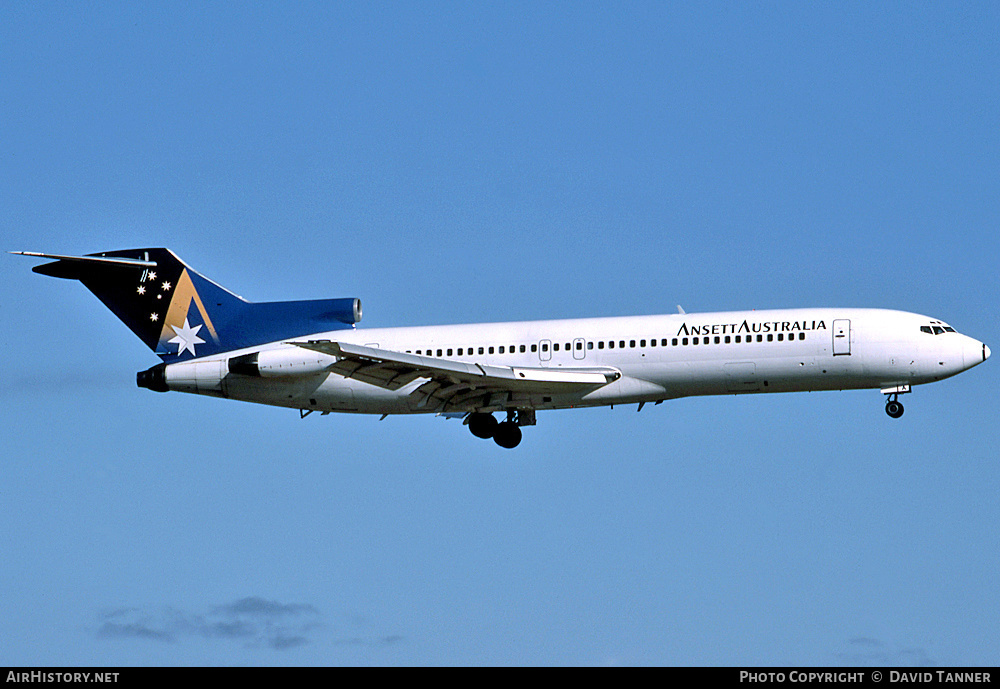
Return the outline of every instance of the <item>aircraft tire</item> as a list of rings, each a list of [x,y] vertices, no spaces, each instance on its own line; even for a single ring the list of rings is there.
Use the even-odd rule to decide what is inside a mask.
[[[498,423],[494,437],[494,441],[500,446],[507,449],[511,449],[517,446],[520,442],[522,438],[522,433],[519,427],[515,423],[508,421]]]
[[[473,435],[479,438],[484,439],[493,438],[499,425],[496,419],[492,414],[482,413],[474,413],[470,415],[468,426]]]
[[[889,401],[886,405],[886,413],[892,418],[900,418],[904,412],[904,408],[902,404],[897,401]]]

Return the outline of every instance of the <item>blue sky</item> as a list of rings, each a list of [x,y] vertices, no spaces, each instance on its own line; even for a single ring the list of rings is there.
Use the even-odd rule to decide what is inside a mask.
[[[0,7],[0,221],[5,249],[79,253],[166,245],[201,272],[252,301],[360,296],[366,309],[362,327],[660,313],[835,305],[896,308],[932,315],[997,348],[1000,199],[1000,12],[995,3],[625,3],[101,3],[4,3]],[[685,399],[654,407],[545,412],[514,452],[477,440],[454,420],[329,415],[300,420],[294,411],[136,389],[133,376],[158,360],[81,285],[34,275],[28,258],[0,258],[0,336],[6,353],[0,393],[4,438],[0,447],[0,665],[252,664],[679,664],[994,665],[1000,654],[996,573],[1000,566],[997,394],[993,363],[906,396],[906,416],[890,420],[877,391]]]

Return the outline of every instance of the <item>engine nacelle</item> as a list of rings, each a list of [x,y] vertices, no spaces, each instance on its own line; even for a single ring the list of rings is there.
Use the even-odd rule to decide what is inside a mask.
[[[171,364],[161,363],[145,371],[137,373],[137,386],[159,392],[177,391],[218,396],[222,395],[222,380],[225,374],[224,361],[220,360],[202,361],[195,360]]]
[[[223,379],[230,374],[264,378],[283,378],[316,375],[326,373],[331,365],[337,361],[336,357],[296,347],[260,351],[227,359],[216,359],[208,361],[194,360],[169,364],[162,363],[147,370],[137,373],[137,386],[159,392],[178,391],[214,395],[223,395]]]
[[[230,358],[228,364],[229,373],[263,378],[314,375],[327,372],[328,368],[337,361],[336,357],[297,347],[261,351]]]

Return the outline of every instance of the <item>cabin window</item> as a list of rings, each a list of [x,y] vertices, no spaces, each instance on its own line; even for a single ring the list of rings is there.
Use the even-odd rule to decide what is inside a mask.
[[[655,339],[651,339],[650,342],[650,346],[653,347],[657,346],[657,340]]]
[[[531,352],[535,353],[536,351],[537,353],[537,346],[536,344],[532,344],[530,348]]]
[[[619,341],[619,348],[625,348],[625,342],[626,341],[623,340]]]
[[[553,346],[553,351],[559,351],[560,347],[559,343],[554,343]]]
[[[589,350],[593,350],[594,346],[594,344],[592,341],[588,341],[587,345],[587,349]]]
[[[493,346],[489,346],[488,349],[488,353],[492,355],[493,353],[494,355],[494,348]]]
[[[609,341],[608,345],[609,349],[614,349],[615,347],[615,342],[613,341]]]
[[[545,344],[542,344],[542,352],[548,352],[549,350],[549,346],[546,342]]]
[[[683,346],[687,346],[689,342],[689,341],[687,337],[681,339],[683,340],[681,341]]]
[[[714,341],[715,344],[720,344],[720,340],[721,341],[719,336],[715,336]]]
[[[805,338],[805,332],[800,332],[799,335],[799,340],[804,340]]]
[[[677,346],[678,344],[678,339],[676,338],[672,338],[671,344],[673,345],[671,346]]]
[[[780,342],[784,340],[784,336],[783,333],[779,333],[777,337],[778,341]]]
[[[768,342],[772,342],[774,339],[774,338],[773,334],[768,334],[767,336],[767,340]]]
[[[438,349],[437,352],[437,356],[440,357],[444,354],[443,353],[442,349]]]
[[[700,339],[699,337],[696,337],[692,338],[692,343],[693,345],[697,345],[700,344]]]
[[[453,349],[449,348],[448,350],[447,348],[447,354],[448,356],[452,356],[453,354]]]
[[[505,353],[505,349],[504,346],[499,346],[499,350],[498,352],[499,354],[503,354]]]
[[[598,347],[598,349],[604,349],[604,345],[605,345],[604,341],[599,341],[597,345]]]

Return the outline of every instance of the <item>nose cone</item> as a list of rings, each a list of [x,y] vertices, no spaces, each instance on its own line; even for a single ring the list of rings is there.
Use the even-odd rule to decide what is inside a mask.
[[[963,350],[963,359],[966,368],[970,368],[986,361],[990,356],[991,352],[988,346],[983,343],[968,337]]]

